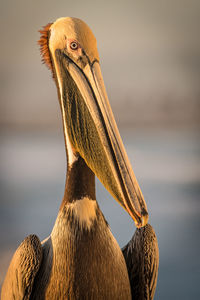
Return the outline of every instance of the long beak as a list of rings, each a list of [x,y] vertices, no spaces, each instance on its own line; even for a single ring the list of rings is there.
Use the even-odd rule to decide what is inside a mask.
[[[128,158],[115,121],[106,92],[99,64],[96,60],[92,64],[88,64],[82,69],[75,63],[65,55],[62,61],[63,68],[62,77],[64,72],[70,86],[69,75],[73,79],[71,83],[71,91],[69,94],[69,88],[63,86],[63,93],[65,93],[65,108],[68,113],[66,114],[70,140],[75,150],[79,152],[89,166],[105,187],[130,215],[135,222],[137,227],[145,226],[148,221],[148,214],[146,204]]]

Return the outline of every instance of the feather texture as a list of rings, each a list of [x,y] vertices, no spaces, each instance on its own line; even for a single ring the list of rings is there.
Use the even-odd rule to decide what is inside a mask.
[[[154,296],[157,282],[158,271],[159,261],[159,253],[158,244],[155,232],[151,225],[147,223],[147,225],[141,228],[137,229],[134,235],[131,240],[122,250],[127,266],[131,286],[132,294],[132,299],[143,300],[152,300]]]
[[[45,26],[43,26],[43,29],[39,31],[41,35],[39,41],[38,39],[38,43],[40,47],[40,53],[42,58],[42,62],[46,64],[49,69],[53,72],[53,67],[51,58],[49,48],[49,44],[50,28],[53,23],[49,23]]]
[[[40,267],[43,255],[42,254],[42,246],[39,239],[36,235],[30,235],[25,238],[16,251],[12,259],[9,267],[2,287],[1,296],[1,300],[28,300],[31,294],[35,277]]]

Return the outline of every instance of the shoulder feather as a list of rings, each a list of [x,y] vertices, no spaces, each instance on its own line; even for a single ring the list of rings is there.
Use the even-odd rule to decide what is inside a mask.
[[[2,287],[1,296],[1,300],[14,300],[22,299],[24,300],[29,299],[32,289],[35,276],[39,269],[42,259],[42,247],[41,243],[39,239],[36,235],[30,235],[24,239],[24,240],[20,245],[14,254],[10,264]]]
[[[152,300],[154,296],[157,282],[158,271],[159,261],[159,253],[158,244],[155,232],[151,225],[148,224],[142,228],[137,229],[134,235],[131,240],[122,250],[127,266],[131,286],[132,294],[132,299],[143,300]]]

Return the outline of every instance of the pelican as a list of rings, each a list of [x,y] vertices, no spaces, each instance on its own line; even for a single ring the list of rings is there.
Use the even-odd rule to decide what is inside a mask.
[[[75,18],[67,17],[57,19],[54,23],[50,23],[42,28],[39,43],[43,62],[48,66],[52,73],[57,88],[62,117],[67,159],[67,172],[65,189],[63,199],[53,228],[50,236],[41,242],[36,235],[31,235],[25,238],[16,251],[12,259],[3,284],[1,296],[2,300],[17,299],[120,299],[124,300],[133,299],[153,299],[157,282],[158,264],[158,247],[155,233],[148,221],[147,207],[124,147],[108,100],[101,72],[96,40],[90,28],[82,20]],[[130,242],[121,250],[118,244],[113,236],[96,200],[95,189],[95,174],[118,203],[124,208],[134,221],[137,228]]]

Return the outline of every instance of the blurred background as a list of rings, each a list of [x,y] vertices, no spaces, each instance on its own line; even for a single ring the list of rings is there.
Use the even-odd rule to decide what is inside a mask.
[[[163,0],[84,1],[9,0],[0,2],[0,27],[1,45],[0,52],[0,175],[0,283],[1,285],[11,258],[15,250],[24,237],[32,233],[37,234],[41,240],[50,234],[60,205],[64,190],[66,166],[61,117],[55,85],[52,80],[50,72],[41,62],[37,41],[39,37],[38,31],[42,26],[55,21],[58,17],[73,16],[83,19],[92,29],[97,39],[102,71],[111,105],[123,140],[136,175],[146,200],[150,215],[150,222],[155,229],[158,239],[160,251],[160,263],[157,289],[155,299],[197,299],[200,295],[199,279],[200,277],[199,240],[200,220],[200,142],[199,138],[200,120],[200,2],[196,0]],[[111,197],[97,179],[97,199],[121,247],[129,241],[135,230],[133,222]]]

